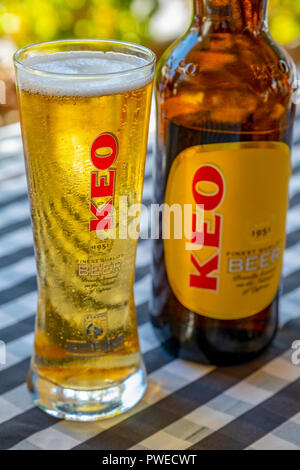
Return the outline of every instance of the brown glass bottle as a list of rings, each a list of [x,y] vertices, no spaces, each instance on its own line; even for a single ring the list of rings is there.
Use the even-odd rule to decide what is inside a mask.
[[[195,0],[192,24],[188,31],[166,51],[158,66],[156,86],[157,108],[157,143],[154,170],[154,202],[158,204],[164,203],[172,165],[179,154],[186,149],[197,145],[224,144],[242,142],[282,142],[291,147],[295,107],[293,103],[293,84],[296,77],[295,68],[291,60],[273,40],[269,34],[266,18],[267,0]],[[171,287],[166,267],[164,240],[154,240],[153,271],[153,293],[150,308],[155,331],[166,347],[174,354],[187,359],[218,364],[230,364],[239,363],[253,358],[269,345],[277,331],[279,290],[262,310],[243,318],[231,319],[213,318],[201,312],[201,292],[196,312],[182,304]],[[183,175],[182,184],[190,184],[188,175]]]

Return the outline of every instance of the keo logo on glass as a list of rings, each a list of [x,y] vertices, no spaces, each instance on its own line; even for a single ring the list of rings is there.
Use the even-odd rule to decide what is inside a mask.
[[[5,365],[6,363],[6,346],[4,342],[0,340],[0,368],[1,366],[1,365]]]
[[[91,159],[96,171],[91,172],[91,193],[90,210],[94,216],[90,221],[90,232],[94,232],[98,230],[110,230],[113,224],[112,215],[113,209],[116,173],[116,170],[111,168],[117,157],[118,153],[118,141],[116,137],[109,133],[105,133],[98,136],[93,142],[91,150]],[[95,198],[99,199],[104,203],[99,211],[93,201]],[[99,172],[109,172],[104,176],[99,176]]]
[[[91,343],[96,344],[106,339],[107,331],[107,311],[96,315],[89,315],[85,317],[85,328],[87,340]]]

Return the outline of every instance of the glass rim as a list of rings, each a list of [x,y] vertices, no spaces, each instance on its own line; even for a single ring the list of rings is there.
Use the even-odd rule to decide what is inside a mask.
[[[14,64],[16,68],[20,69],[32,74],[54,78],[75,79],[97,79],[122,76],[137,73],[150,68],[154,66],[157,59],[155,53],[150,49],[141,45],[129,42],[115,40],[97,39],[63,39],[61,40],[57,40],[41,42],[32,44],[19,49],[14,53],[13,58]],[[126,47],[132,50],[132,55],[138,57],[133,53],[138,51],[145,54],[145,60],[150,59],[147,63],[124,70],[116,72],[96,73],[91,74],[75,73],[76,74],[66,73],[48,72],[29,65],[25,65],[20,58],[24,53],[37,50],[44,48],[42,46],[69,45],[73,44],[78,45],[90,44],[107,44],[113,46],[117,46]],[[99,49],[91,52],[101,52],[101,50]],[[114,52],[113,50],[103,51],[106,52]],[[58,53],[64,51],[54,51]]]

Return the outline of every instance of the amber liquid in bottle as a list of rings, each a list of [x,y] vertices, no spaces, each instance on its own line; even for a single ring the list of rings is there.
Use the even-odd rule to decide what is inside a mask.
[[[168,49],[159,63],[156,86],[158,124],[154,176],[154,202],[160,204],[164,203],[169,173],[173,162],[180,152],[194,145],[239,142],[269,141],[286,143],[290,148],[292,143],[292,129],[295,110],[292,85],[295,79],[295,68],[291,60],[272,39],[268,31],[266,19],[266,0],[199,0],[194,2],[194,17],[189,31]],[[153,293],[150,308],[155,331],[167,349],[176,355],[186,359],[223,365],[239,363],[253,358],[268,346],[276,334],[278,323],[278,310],[279,292],[268,306],[254,315],[236,320],[223,320],[211,318],[192,311],[182,305],[172,290],[167,275],[163,239],[154,240],[153,271]]]

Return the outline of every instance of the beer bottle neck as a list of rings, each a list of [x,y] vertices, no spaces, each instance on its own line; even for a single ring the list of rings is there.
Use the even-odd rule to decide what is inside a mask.
[[[194,9],[195,21],[200,25],[207,21],[215,24],[216,29],[224,29],[225,25],[230,26],[231,31],[240,32],[246,29],[257,30],[267,27],[266,12],[268,0],[194,0]]]

